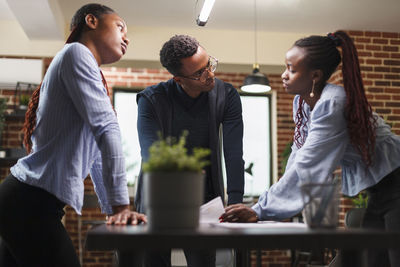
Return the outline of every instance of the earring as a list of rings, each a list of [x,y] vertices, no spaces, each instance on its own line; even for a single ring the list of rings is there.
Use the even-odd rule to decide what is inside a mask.
[[[314,96],[314,90],[315,84],[315,80],[313,80],[312,91],[311,89],[310,97],[313,98]]]

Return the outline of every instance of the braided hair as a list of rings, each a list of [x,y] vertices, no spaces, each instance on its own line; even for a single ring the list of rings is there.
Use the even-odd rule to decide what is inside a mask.
[[[345,118],[347,122],[347,128],[349,132],[350,142],[361,156],[367,166],[371,166],[373,162],[373,155],[375,147],[376,132],[375,134],[376,122],[373,116],[372,109],[365,94],[356,47],[350,37],[344,31],[339,31],[324,36],[312,36],[301,39],[295,42],[294,46],[300,47],[304,49],[306,54],[304,58],[306,65],[311,69],[319,69],[323,72],[322,82],[326,83],[342,60],[342,64],[343,83],[347,98],[345,110]],[[296,125],[294,141],[299,148],[303,145],[305,140],[301,138],[300,132],[303,118],[303,106],[304,102],[301,98],[299,106],[296,115],[297,120]],[[336,46],[340,46],[342,50],[342,59],[338,50]]]
[[[70,28],[71,32],[66,42],[66,43],[70,43],[79,41],[84,30],[86,25],[86,15],[91,14],[98,18],[105,14],[115,13],[115,11],[108,7],[100,4],[88,4],[83,6],[76,12],[71,21]],[[28,105],[28,109],[25,115],[25,119],[23,127],[24,138],[23,143],[28,154],[32,151],[32,142],[31,137],[34,131],[36,124],[36,113],[38,106],[39,102],[40,90],[42,82],[35,90],[32,94],[30,101]]]

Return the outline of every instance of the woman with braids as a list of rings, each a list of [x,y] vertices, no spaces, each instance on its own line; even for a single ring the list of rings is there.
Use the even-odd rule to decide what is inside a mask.
[[[11,173],[0,186],[0,235],[2,240],[0,248],[0,266],[64,266],[71,267],[80,265],[73,245],[61,221],[64,214],[63,209],[67,203],[80,215],[83,202],[84,187],[83,180],[90,173],[103,212],[110,214],[108,223],[124,224],[129,223],[135,224],[146,219],[143,215],[130,211],[125,170],[118,123],[108,95],[108,89],[99,66],[117,61],[125,54],[128,44],[126,23],[111,8],[97,4],[89,4],[80,8],[72,18],[71,27],[72,31],[64,47],[54,58],[39,88],[34,93],[26,115],[25,130],[25,145],[29,154],[17,162],[11,169]]]
[[[294,95],[293,110],[295,126],[294,142],[285,172],[282,178],[260,197],[258,203],[249,208],[241,204],[229,206],[221,217],[221,221],[255,222],[259,220],[281,220],[295,215],[301,211],[303,207],[299,184],[306,182],[324,182],[339,164],[342,170],[342,191],[345,195],[353,196],[365,189],[369,194],[369,201],[363,224],[364,227],[400,230],[400,138],[392,133],[389,126],[373,111],[367,100],[361,76],[359,63],[356,49],[350,37],[342,30],[326,36],[312,36],[296,41],[293,47],[286,53],[286,69],[282,75],[283,85],[287,92]],[[326,83],[341,62],[344,87]],[[376,253],[369,253],[369,263],[373,266],[384,266],[384,255]],[[400,266],[400,254],[398,250],[389,250],[391,266]],[[342,60],[338,49],[341,46]]]

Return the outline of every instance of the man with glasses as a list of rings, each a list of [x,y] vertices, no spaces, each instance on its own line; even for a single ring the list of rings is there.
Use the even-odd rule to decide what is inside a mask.
[[[160,60],[163,66],[173,75],[172,79],[147,88],[138,95],[138,120],[137,124],[142,160],[146,162],[149,154],[148,150],[152,143],[158,139],[158,131],[164,136],[172,136],[178,138],[185,129],[189,132],[186,145],[189,152],[194,147],[211,148],[210,160],[211,164],[205,168],[206,180],[204,201],[206,202],[220,195],[224,200],[224,185],[221,162],[221,140],[223,140],[223,146],[227,183],[228,205],[242,202],[244,189],[244,168],[242,144],[243,134],[242,108],[239,94],[233,86],[214,77],[214,72],[217,68],[218,60],[208,54],[195,38],[185,35],[176,35],[164,44],[160,52]],[[184,250],[188,265],[202,267],[215,266],[215,250]],[[171,266],[170,259],[170,251],[156,252],[150,252],[145,256],[146,266]],[[144,213],[142,189],[142,176],[140,174],[135,202],[137,210]]]

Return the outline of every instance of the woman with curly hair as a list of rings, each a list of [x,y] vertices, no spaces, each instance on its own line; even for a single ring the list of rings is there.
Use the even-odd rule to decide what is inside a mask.
[[[341,30],[327,36],[312,36],[298,40],[286,55],[286,69],[282,75],[283,85],[287,92],[294,95],[293,110],[295,126],[294,142],[285,172],[281,179],[260,197],[258,203],[249,208],[241,204],[229,206],[220,219],[224,221],[255,222],[259,220],[281,220],[296,215],[304,208],[299,185],[308,182],[324,182],[340,164],[342,171],[342,193],[351,197],[366,189],[369,195],[369,201],[362,227],[379,228],[399,231],[400,224],[400,138],[392,133],[389,126],[384,123],[383,119],[373,112],[365,94],[356,48],[350,37]],[[371,266],[387,266],[384,261],[390,258],[390,266],[400,266],[400,250],[389,250],[389,257],[387,251],[369,251],[367,263]],[[343,86],[326,83],[338,66],[342,62]],[[342,58],[337,48],[341,46]]]
[[[79,8],[71,22],[71,33],[63,49],[57,53],[49,67],[41,85],[34,93],[27,112],[24,128],[25,138],[24,142],[29,154],[19,160],[11,169],[11,173],[0,186],[0,234],[2,241],[0,245],[0,266],[63,266],[67,267],[80,266],[73,244],[61,220],[64,214],[64,206],[69,204],[79,215],[83,204],[84,188],[84,179],[90,174],[103,211],[111,215],[107,223],[125,224],[130,222],[134,224],[141,220],[146,221],[145,215],[130,211],[124,160],[117,119],[109,98],[107,86],[99,66],[117,61],[125,54],[128,43],[126,23],[111,8],[98,4],[89,4]]]

